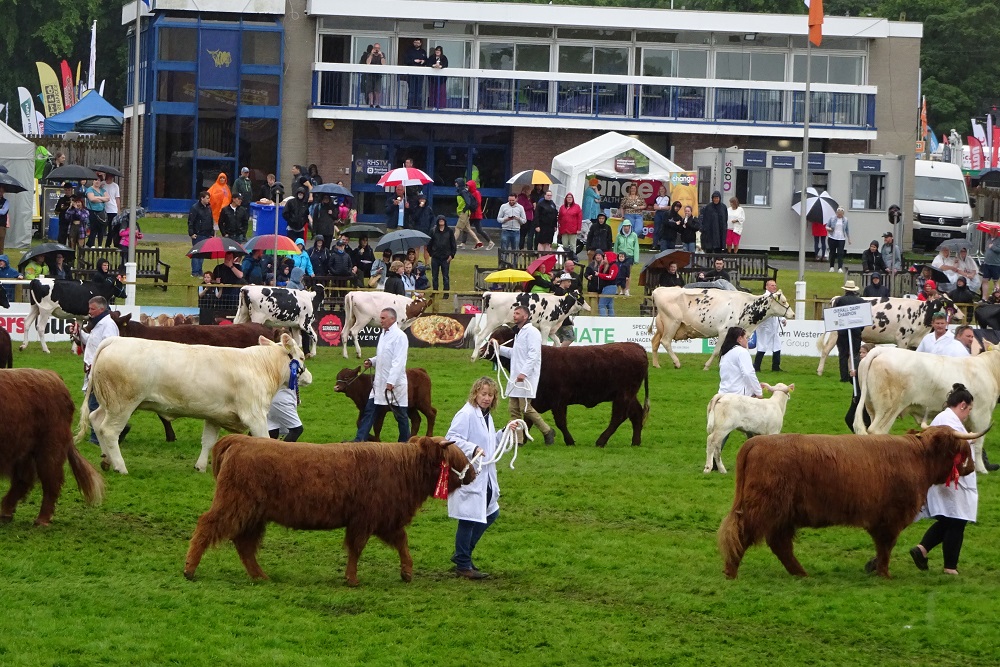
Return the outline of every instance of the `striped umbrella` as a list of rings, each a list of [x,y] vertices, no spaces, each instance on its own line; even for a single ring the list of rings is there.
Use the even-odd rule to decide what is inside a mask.
[[[420,169],[412,168],[397,168],[383,175],[378,182],[378,186],[389,188],[399,186],[410,187],[430,183],[434,180]]]
[[[513,177],[506,182],[511,185],[562,185],[561,181],[550,174],[540,170],[525,170],[513,176]]]
[[[243,246],[248,254],[256,250],[262,250],[266,253],[285,255],[301,254],[301,251],[292,239],[282,235],[267,234],[254,237]]]

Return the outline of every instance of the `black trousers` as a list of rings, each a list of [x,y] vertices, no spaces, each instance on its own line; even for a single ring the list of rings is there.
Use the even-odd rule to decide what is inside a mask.
[[[780,370],[780,364],[781,354],[780,350],[772,353],[772,364],[771,370],[776,371]],[[755,371],[760,371],[762,363],[766,353],[762,351],[758,351],[755,356],[754,363],[753,363]]]
[[[941,544],[944,558],[944,569],[957,569],[961,549],[964,539],[964,532],[967,520],[938,516],[936,521],[925,533],[919,544],[929,553],[936,546]]]
[[[842,330],[838,332],[837,346],[839,359],[841,382],[851,382],[850,369],[849,345],[848,338],[848,330]],[[857,366],[860,350],[862,333],[863,329],[859,328],[850,330],[851,334],[851,338],[850,345],[853,349],[853,358]]]

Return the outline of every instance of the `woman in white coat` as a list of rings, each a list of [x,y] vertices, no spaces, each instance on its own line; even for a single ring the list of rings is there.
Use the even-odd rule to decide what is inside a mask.
[[[762,396],[762,389],[755,372],[748,348],[748,336],[745,329],[741,327],[730,327],[720,350],[720,384],[718,393],[747,395],[759,398]]]
[[[928,554],[937,544],[942,544],[945,574],[958,575],[957,569],[966,523],[976,521],[978,505],[978,493],[975,471],[960,477],[953,485],[937,484],[928,489],[926,505],[920,516],[933,518],[937,521],[928,529],[918,545],[909,550],[917,569],[928,570]],[[933,419],[931,426],[943,425],[949,426],[957,432],[968,433],[962,422],[969,416],[974,398],[964,385],[956,383],[946,402],[946,408]]]
[[[458,519],[455,541],[455,551],[452,557],[458,575],[473,580],[485,579],[490,576],[476,568],[472,560],[472,553],[485,531],[497,519],[499,512],[498,498],[500,494],[495,463],[485,464],[472,483],[462,486],[448,495],[448,517]],[[473,385],[467,402],[454,417],[445,437],[462,450],[470,460],[480,454],[486,462],[492,459],[500,442],[503,431],[494,428],[491,410],[496,407],[499,393],[498,385],[489,377],[481,377]]]
[[[776,372],[783,372],[780,366],[781,356],[781,330],[787,323],[786,318],[770,317],[761,322],[755,331],[757,338],[756,352],[753,364],[755,372],[760,372],[764,357],[769,351],[772,355],[771,371]],[[765,289],[767,293],[774,294],[778,289],[775,280],[770,278],[765,281]]]

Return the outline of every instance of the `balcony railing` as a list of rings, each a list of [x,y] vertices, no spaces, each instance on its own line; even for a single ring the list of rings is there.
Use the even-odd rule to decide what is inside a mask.
[[[577,74],[457,69],[435,70],[409,67],[314,63],[313,109],[379,109],[415,112],[485,113],[507,115],[585,117],[626,120],[700,122],[741,125],[752,124],[802,124],[804,84],[780,82],[743,82],[718,80],[620,76],[590,76]],[[810,119],[812,125],[862,130],[875,130],[875,86],[813,85]]]

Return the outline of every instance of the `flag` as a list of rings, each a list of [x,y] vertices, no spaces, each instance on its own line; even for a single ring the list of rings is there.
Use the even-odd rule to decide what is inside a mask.
[[[922,103],[920,113],[920,139],[926,139],[929,132],[927,121],[927,109],[926,98],[925,95],[922,99]]]
[[[36,67],[38,72],[41,89],[41,93],[46,112],[49,117],[64,111],[62,92],[57,75],[53,69],[48,64],[41,62],[36,62]]]
[[[40,135],[44,134],[44,127],[45,115],[35,109],[36,124],[38,129],[38,134]]]
[[[980,124],[974,118],[970,120],[973,130],[973,136],[983,145],[987,144],[985,131],[982,125]]]
[[[936,153],[940,146],[939,142],[936,136],[936,133],[929,129],[929,131],[926,137],[929,143],[929,151],[932,153]],[[948,144],[947,139],[945,139],[945,143]]]
[[[23,134],[38,134],[37,122],[35,116],[35,107],[31,95],[28,90],[22,87],[18,87],[19,101],[21,116]]]
[[[60,71],[63,94],[64,107],[68,109],[73,106],[76,102],[73,77],[69,65],[65,59],[60,63]]]
[[[809,9],[808,17],[809,35],[809,41],[816,46],[820,46],[822,41],[822,26],[824,22],[824,13],[822,0],[804,0],[804,2]]]
[[[90,56],[88,68],[87,88],[91,90],[95,89],[96,85],[95,79],[96,63],[97,22],[95,20],[92,25],[90,49]]]
[[[998,153],[1000,153],[1000,127],[993,127],[993,140],[991,148],[991,167],[995,169],[998,165]]]
[[[978,138],[974,136],[969,136],[967,139],[970,151],[970,169],[973,171],[979,171],[983,169],[983,148],[982,144]]]

